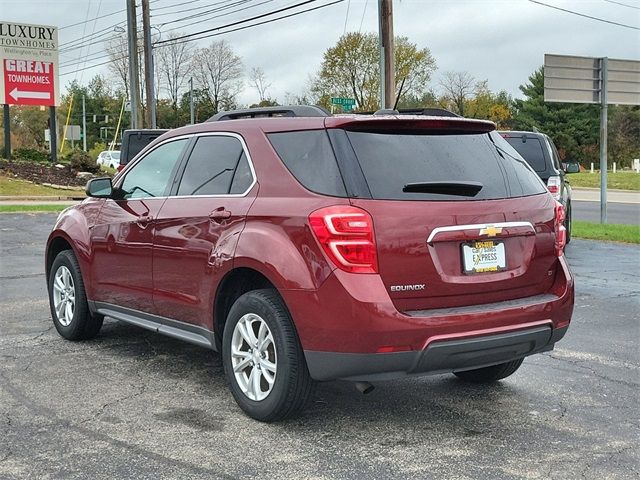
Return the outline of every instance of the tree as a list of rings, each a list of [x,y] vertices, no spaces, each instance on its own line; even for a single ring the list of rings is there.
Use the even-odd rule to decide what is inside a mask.
[[[482,88],[481,84],[478,89],[475,78],[467,72],[462,72],[449,71],[444,72],[439,84],[443,90],[444,95],[443,100],[447,107],[461,116],[465,116],[465,106],[470,96]]]
[[[119,82],[118,89],[122,90],[128,97],[129,87],[129,60],[127,40],[126,36],[120,35],[115,35],[106,42],[105,49],[109,56],[110,61],[109,66],[109,70],[112,72]]]
[[[372,33],[357,33],[344,34],[336,44],[325,52],[319,72],[312,81],[311,90],[318,104],[330,108],[330,97],[340,96],[354,98],[359,110],[377,110],[379,103],[379,54],[377,36]],[[396,37],[395,46],[396,96],[400,93],[400,101],[407,97],[419,97],[428,92],[428,83],[435,68],[435,61],[427,48],[420,49],[405,37]],[[398,91],[404,81],[402,92]]]
[[[489,88],[487,80],[476,83],[474,97],[469,99],[464,102],[464,113],[466,117],[491,120],[496,123],[498,128],[503,129],[507,128],[512,115],[512,110],[513,100],[504,90],[495,95]]]
[[[632,159],[636,158],[640,158],[640,107],[636,106],[621,106],[616,106],[610,107],[609,131],[609,157],[612,162],[616,162],[619,167],[630,167]]]
[[[181,90],[186,84],[188,80],[187,78],[193,66],[193,47],[189,42],[177,43],[170,42],[155,49],[157,61],[157,67],[166,91],[174,111],[177,110]],[[167,38],[171,40],[182,35],[181,33],[171,32]]]
[[[599,135],[599,109],[598,105],[582,104],[544,103],[544,79],[543,68],[539,67],[528,79],[529,83],[520,86],[520,90],[526,98],[515,100],[515,112],[511,125],[513,129],[531,130],[535,127],[550,136],[556,145],[562,160],[569,159],[577,160],[587,165],[591,162],[598,163],[599,159],[598,151]]]
[[[225,41],[215,41],[209,46],[196,51],[193,58],[194,75],[200,88],[204,91],[215,112],[225,109],[229,109],[235,107],[235,100],[242,87],[242,81],[243,67],[241,58],[235,54],[231,46]]]
[[[272,83],[267,81],[266,75],[264,71],[261,67],[253,67],[249,75],[249,79],[251,84],[256,90],[259,96],[260,103],[273,102],[267,95],[267,91],[272,85]]]

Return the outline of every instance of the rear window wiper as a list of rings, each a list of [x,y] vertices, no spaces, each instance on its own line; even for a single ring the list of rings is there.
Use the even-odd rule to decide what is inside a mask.
[[[459,196],[472,197],[476,195],[483,188],[483,184],[479,182],[469,181],[434,181],[430,182],[425,182],[409,183],[403,186],[403,192],[408,193],[428,193]]]

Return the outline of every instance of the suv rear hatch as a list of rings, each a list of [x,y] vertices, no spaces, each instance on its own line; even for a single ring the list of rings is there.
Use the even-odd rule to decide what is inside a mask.
[[[548,292],[554,280],[557,259],[554,247],[555,203],[539,178],[519,155],[495,132],[493,123],[460,119],[424,118],[333,118],[324,120],[351,205],[369,212],[373,223],[379,273],[398,311],[408,311],[482,304],[526,297]],[[275,149],[284,158],[281,145]]]

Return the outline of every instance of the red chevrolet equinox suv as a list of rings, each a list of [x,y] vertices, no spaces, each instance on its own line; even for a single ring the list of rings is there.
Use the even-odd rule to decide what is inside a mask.
[[[525,356],[550,350],[567,332],[574,304],[573,280],[563,252],[565,237],[563,210],[534,171],[496,131],[492,122],[450,117],[394,114],[333,116],[314,106],[223,112],[206,122],[169,131],[150,143],[116,177],[90,180],[85,201],[61,212],[46,245],[46,270],[53,323],[60,335],[69,340],[91,339],[99,332],[105,316],[219,351],[234,399],[251,418],[274,422],[302,409],[316,382],[338,379],[360,382],[361,391],[371,382],[416,375],[451,373],[471,382],[493,382],[515,373]]]

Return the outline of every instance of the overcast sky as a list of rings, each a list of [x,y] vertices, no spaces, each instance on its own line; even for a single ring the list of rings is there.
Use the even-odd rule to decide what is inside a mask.
[[[552,53],[640,60],[640,31],[604,23],[563,12],[525,0],[394,0],[394,27],[396,35],[406,36],[420,47],[429,47],[438,67],[431,84],[437,92],[439,76],[446,71],[467,71],[479,80],[487,79],[493,91],[505,90],[516,97],[520,95],[518,88],[543,61],[543,53]],[[272,85],[268,93],[282,101],[286,91],[297,94],[304,91],[308,76],[318,70],[324,51],[335,44],[345,30],[359,31],[377,32],[377,0],[347,0],[337,5],[277,22],[213,38],[227,40],[242,58],[247,71],[254,66],[262,67]],[[124,9],[126,0],[0,0],[0,16],[2,20],[62,27]],[[152,24],[159,26],[165,37],[169,30],[188,33],[210,28],[297,3],[301,0],[251,0],[244,4],[253,8],[194,25],[198,18],[176,24],[166,22],[202,11],[208,5],[219,4],[222,0],[151,0]],[[545,3],[619,23],[640,27],[640,0],[539,0]],[[60,49],[77,38],[107,29],[127,19],[124,12],[59,31]],[[102,41],[85,49],[60,56],[60,62],[69,64],[87,55],[87,66],[105,61]],[[85,83],[96,73],[109,73],[107,65],[61,76],[62,88],[75,78]],[[242,104],[257,101],[257,93],[247,85],[239,100]],[[79,68],[71,66],[59,69],[64,73]],[[204,46],[213,39],[197,41],[198,46]],[[319,0],[319,5],[331,0]]]

